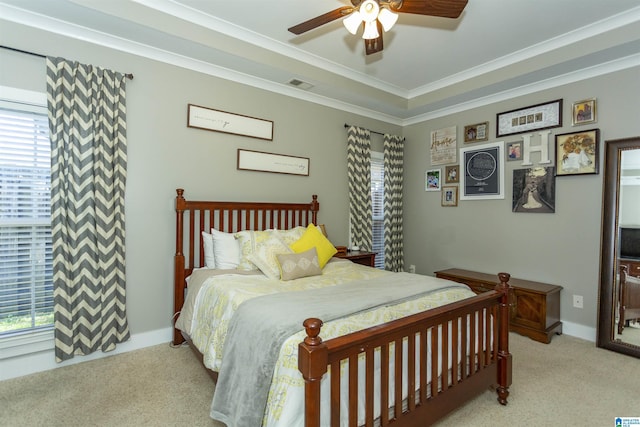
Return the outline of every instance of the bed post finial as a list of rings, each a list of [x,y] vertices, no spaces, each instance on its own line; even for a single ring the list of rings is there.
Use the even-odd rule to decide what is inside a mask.
[[[319,210],[319,206],[318,197],[316,194],[312,195],[312,201],[310,205],[310,208],[312,216],[312,220],[311,222],[315,225],[317,225],[317,215]]]
[[[498,386],[497,390],[499,403],[503,405],[507,405],[507,399],[509,395],[509,387],[512,382],[511,374],[512,370],[512,356],[509,350],[509,334],[510,304],[510,286],[509,284],[510,274],[502,272],[497,275],[501,283],[494,289],[502,293],[500,307],[500,314],[499,318],[500,324],[498,342]]]
[[[322,378],[328,369],[328,350],[319,335],[323,322],[317,318],[309,318],[302,322],[308,336],[299,344],[298,359],[299,369],[303,376],[305,383],[305,418],[306,422],[305,427],[320,427],[320,383]]]

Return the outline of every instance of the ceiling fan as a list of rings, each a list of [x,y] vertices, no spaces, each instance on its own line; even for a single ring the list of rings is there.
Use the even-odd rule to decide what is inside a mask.
[[[451,18],[458,18],[466,6],[468,0],[351,0],[352,6],[344,6],[331,11],[289,28],[288,31],[298,35],[343,17],[343,23],[349,32],[355,35],[360,26],[364,26],[363,35],[366,55],[369,55],[383,50],[382,31],[388,31],[393,26],[398,18],[397,12]]]

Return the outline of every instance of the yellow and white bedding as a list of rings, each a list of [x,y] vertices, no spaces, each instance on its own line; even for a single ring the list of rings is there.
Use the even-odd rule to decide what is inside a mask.
[[[335,286],[348,282],[378,278],[387,275],[389,279],[389,286],[393,286],[393,273],[362,266],[348,261],[334,259],[324,267],[322,275],[287,281],[272,280],[259,273],[243,274],[215,271],[199,271],[190,278],[187,301],[178,321],[177,326],[189,335],[196,347],[203,353],[205,366],[215,371],[219,370],[222,362],[223,348],[229,322],[238,306],[246,300],[260,296],[281,292],[300,291]],[[306,336],[302,329],[283,343],[274,371],[266,409],[262,424],[268,427],[303,426],[304,382],[298,370],[297,359],[298,345]],[[325,323],[320,334],[325,340],[463,299],[475,295],[467,288],[459,287],[447,289],[388,307],[374,309]],[[426,280],[442,280],[424,276]]]

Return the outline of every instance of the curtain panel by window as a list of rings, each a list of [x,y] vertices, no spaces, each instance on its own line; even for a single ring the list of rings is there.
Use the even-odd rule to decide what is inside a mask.
[[[373,218],[371,196],[371,147],[370,130],[354,126],[350,126],[347,130],[347,164],[349,199],[350,227],[350,244],[359,246],[361,250],[368,251],[372,250],[372,230]]]
[[[384,168],[384,192],[385,196],[384,211],[384,229],[385,242],[384,246],[385,254],[385,269],[391,271],[399,272],[404,270],[403,247],[403,154],[403,141],[402,137],[385,134],[383,138]]]
[[[55,354],[58,362],[99,350],[109,351],[130,337],[125,310],[125,224],[124,201],[127,157],[126,138],[125,74],[48,56],[46,61],[47,73],[47,97],[51,146],[51,200],[54,302]]]

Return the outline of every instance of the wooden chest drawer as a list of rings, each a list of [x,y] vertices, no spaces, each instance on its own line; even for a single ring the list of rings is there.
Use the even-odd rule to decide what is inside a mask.
[[[509,283],[512,288],[510,315],[510,330],[521,334],[541,342],[549,343],[553,334],[562,334],[562,324],[560,320],[560,296],[561,286],[519,279],[511,277]],[[435,272],[436,277],[443,278],[468,285],[474,292],[479,293],[493,290],[498,283],[497,274],[494,275],[459,269],[449,269]]]
[[[626,265],[627,267],[627,274],[635,277],[639,277],[640,279],[640,261],[628,259],[619,259],[619,264],[622,265]]]

